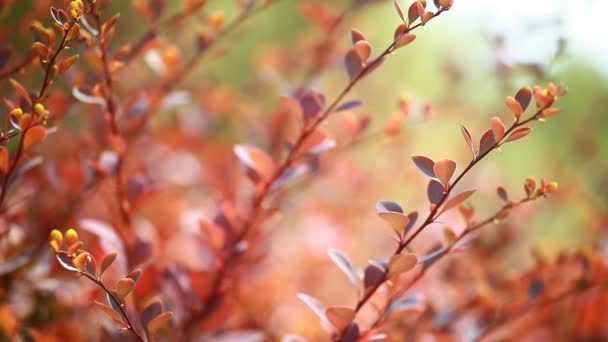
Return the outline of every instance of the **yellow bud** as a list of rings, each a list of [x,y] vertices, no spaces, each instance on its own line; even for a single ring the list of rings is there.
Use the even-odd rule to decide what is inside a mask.
[[[15,109],[11,110],[10,115],[16,116],[19,117],[23,114],[23,110],[20,108],[13,108]]]
[[[45,107],[40,103],[36,103],[34,107],[35,112],[40,115],[43,115],[46,111]]]
[[[56,240],[52,240],[49,242],[52,249],[56,254],[59,250],[59,245]]]
[[[70,229],[67,230],[65,234],[65,241],[68,246],[72,245],[78,242],[79,240],[78,234],[76,231],[76,230],[70,228]]]
[[[50,233],[50,240],[53,241],[55,241],[59,246],[63,241],[63,235],[59,230],[55,229],[53,229]]]
[[[70,1],[69,7],[70,5],[70,9],[77,11],[81,10],[80,9],[77,2],[76,1],[72,1],[71,3]]]
[[[558,189],[558,183],[554,181],[547,184],[545,190],[547,193],[552,193],[557,191]]]

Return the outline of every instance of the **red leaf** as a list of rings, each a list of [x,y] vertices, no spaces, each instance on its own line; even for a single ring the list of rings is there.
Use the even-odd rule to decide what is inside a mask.
[[[484,133],[480,140],[479,153],[479,155],[483,155],[487,153],[487,152],[491,150],[496,142],[493,131],[490,129]]]
[[[406,33],[398,36],[395,41],[395,49],[400,48],[409,44],[415,40],[416,39],[416,35],[411,33]]]
[[[513,133],[509,134],[511,135],[507,138],[506,142],[514,141],[520,139],[524,137],[530,133],[532,129],[528,127],[517,128]]]
[[[10,77],[9,81],[13,87],[19,94],[21,97],[25,99],[27,103],[31,106],[32,104],[32,100],[27,90],[17,81],[11,78]]]

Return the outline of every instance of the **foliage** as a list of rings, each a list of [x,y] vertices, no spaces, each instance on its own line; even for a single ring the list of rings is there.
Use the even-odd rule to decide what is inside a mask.
[[[374,170],[377,176],[365,176],[365,168],[353,159],[351,151],[381,141],[383,154],[370,157],[375,161],[387,155],[389,169],[399,169],[394,154],[404,155],[404,132],[419,123],[434,120],[435,106],[424,100],[417,114],[416,101],[406,94],[397,100],[397,113],[378,126],[362,99],[353,98],[355,88],[381,73],[384,65],[419,43],[418,31],[433,31],[433,24],[453,12],[453,0],[393,2],[398,22],[384,49],[375,50],[364,32],[349,28],[351,17],[367,11],[379,1],[350,1],[344,10],[322,2],[302,1],[297,9],[318,33],[292,41],[286,51],[258,51],[265,63],[258,70],[271,86],[244,79],[236,90],[196,70],[231,53],[224,41],[242,39],[257,27],[247,25],[253,17],[285,2],[278,0],[239,0],[233,12],[215,9],[211,1],[133,0],[122,16],[109,0],[73,0],[56,7],[45,1],[33,3],[19,19],[29,34],[27,49],[0,45],[0,79],[6,108],[0,130],[0,335],[35,340],[111,340],[166,341],[216,340],[351,341],[436,339],[477,341],[524,336],[552,339],[606,338],[608,327],[596,318],[606,314],[606,261],[597,250],[568,250],[551,259],[533,251],[534,262],[526,269],[504,265],[533,212],[524,209],[537,200],[554,197],[558,182],[525,178],[522,196],[511,197],[505,188],[485,179],[462,188],[479,165],[497,151],[522,149],[537,122],[545,122],[561,111],[556,103],[567,94],[565,85],[523,86],[505,100],[506,115],[494,116],[479,137],[463,123],[459,124],[469,162],[458,164],[459,156],[436,160],[414,153],[407,167],[422,171],[413,178],[423,187],[424,211],[389,200],[376,201],[377,221],[364,215],[383,180],[391,188],[399,187],[390,170]],[[345,70],[344,81],[336,96],[312,86],[337,63]],[[477,214],[472,204],[486,186],[496,188],[499,204],[487,214]],[[352,259],[343,250],[350,235],[360,248],[380,244],[382,253],[362,266],[363,251]],[[365,226],[366,236],[353,232],[327,233],[328,220],[347,226]],[[322,266],[331,260],[350,284],[323,280],[335,271]],[[285,297],[298,298],[320,319],[322,332],[313,319]],[[345,186],[356,191],[333,206],[330,199]],[[3,14],[26,7],[10,0],[0,5]],[[147,22],[143,34],[131,29],[131,16]],[[321,181],[322,196],[306,194]],[[494,225],[493,239],[477,233]],[[385,234],[370,226],[383,224],[392,230]],[[328,251],[323,261],[314,257],[315,250]],[[439,133],[430,138],[449,144]]]

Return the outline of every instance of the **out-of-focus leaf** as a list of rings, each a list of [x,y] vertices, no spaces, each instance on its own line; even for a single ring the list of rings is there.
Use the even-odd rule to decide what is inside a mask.
[[[105,105],[105,101],[102,97],[98,96],[88,93],[83,90],[78,88],[79,87],[73,87],[72,93],[75,98],[80,101],[84,103],[90,104]]]
[[[364,285],[366,290],[377,286],[383,282],[385,277],[385,271],[381,268],[376,265],[371,264],[366,267],[364,274]]]
[[[12,53],[11,49],[6,48],[2,48],[1,50],[0,48],[0,69],[1,69],[7,64],[10,59]]]
[[[149,322],[147,326],[148,330],[151,334],[153,334],[161,329],[168,324],[171,320],[173,316],[173,313],[168,311],[169,312],[164,312],[154,318],[150,321]]]
[[[354,342],[358,341],[360,333],[360,330],[358,324],[354,322],[352,322],[347,328],[342,339],[342,342]]]
[[[356,270],[349,258],[345,254],[340,251],[336,249],[329,249],[328,254],[334,263],[346,274],[350,281],[355,287],[358,293],[360,292],[360,280]]]
[[[107,305],[97,301],[94,301],[95,305],[103,311],[108,315],[116,322],[124,325],[121,315],[117,312]]]
[[[132,292],[131,291],[135,288],[136,283],[133,279],[129,278],[125,278],[118,280],[118,281],[116,285],[116,291],[118,296],[122,299],[123,299],[128,295]]]
[[[346,307],[331,307],[326,310],[325,315],[329,321],[335,328],[337,332],[342,332],[345,328],[349,326],[353,320],[355,316],[355,312],[352,308]]]
[[[253,181],[256,182],[260,180],[263,182],[271,178],[275,170],[275,163],[271,156],[265,152],[255,147],[242,144],[240,145],[236,145],[233,150],[239,160],[244,166],[248,172]],[[249,172],[254,173],[250,175]]]
[[[145,307],[141,314],[141,321],[143,326],[146,327],[151,320],[156,317],[162,313],[162,306],[160,302],[156,301],[152,303]]]
[[[422,294],[417,293],[415,294],[409,294],[399,298],[392,302],[389,306],[388,311],[391,313],[409,310],[421,311],[424,310],[425,305],[424,298]]]
[[[293,116],[298,118],[302,117],[303,113],[303,111],[302,106],[301,106],[299,101],[289,96],[281,96],[280,99],[283,106],[288,113]]]
[[[390,259],[388,266],[388,277],[401,274],[410,270],[415,267],[418,261],[416,255],[409,253],[403,253],[392,256]]]
[[[331,324],[328,320],[325,314],[325,309],[321,303],[315,298],[309,295],[302,293],[300,293],[296,296],[303,302],[319,317],[322,322],[322,323],[327,325]]]
[[[394,6],[398,15],[401,19],[404,23],[405,22],[405,18],[402,10],[398,2],[398,0],[394,0]]]
[[[117,253],[115,252],[111,252],[104,257],[101,264],[99,276],[101,277],[101,276],[112,264],[116,259],[117,255]]]
[[[401,206],[397,203],[393,201],[385,200],[381,200],[383,201],[378,201],[376,204],[376,209],[377,213],[384,212],[392,212],[401,213],[403,214],[404,212]]]
[[[363,102],[359,100],[354,100],[352,101],[346,102],[337,107],[335,111],[337,112],[349,110],[353,109],[361,105],[362,105]]]
[[[357,51],[353,48],[348,51],[345,56],[345,66],[347,70],[350,79],[353,80],[363,71],[364,67],[363,62]]]
[[[11,78],[10,77],[9,82],[21,97],[26,100],[27,103],[31,106],[33,105],[32,100],[30,95],[24,86],[16,80]]]

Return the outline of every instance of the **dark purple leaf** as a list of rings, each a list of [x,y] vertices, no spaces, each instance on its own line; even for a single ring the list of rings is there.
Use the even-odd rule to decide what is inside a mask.
[[[0,49],[0,69],[2,69],[7,63],[10,59],[12,52],[10,49],[6,48],[2,49]]]
[[[442,184],[438,181],[434,179],[431,179],[428,185],[427,190],[427,195],[429,200],[433,205],[437,205],[443,196],[444,194],[444,188]]]
[[[434,178],[435,176],[433,169],[434,165],[435,165],[434,161],[429,158],[422,156],[413,156],[412,159],[417,167],[428,176]]]
[[[350,49],[345,56],[345,66],[349,75],[349,78],[352,80],[358,76],[364,68],[363,66],[363,62],[358,54],[355,49]]]
[[[387,200],[382,200],[384,201],[378,201],[376,204],[376,209],[377,213],[382,212],[391,212],[404,213],[404,212],[400,205],[396,202]]]
[[[346,110],[350,110],[359,106],[362,105],[363,102],[359,100],[354,100],[345,103],[339,106],[335,111],[336,112],[344,111]]]
[[[379,267],[371,264],[366,267],[364,274],[364,285],[366,289],[377,286],[383,282],[385,274],[385,271]]]

